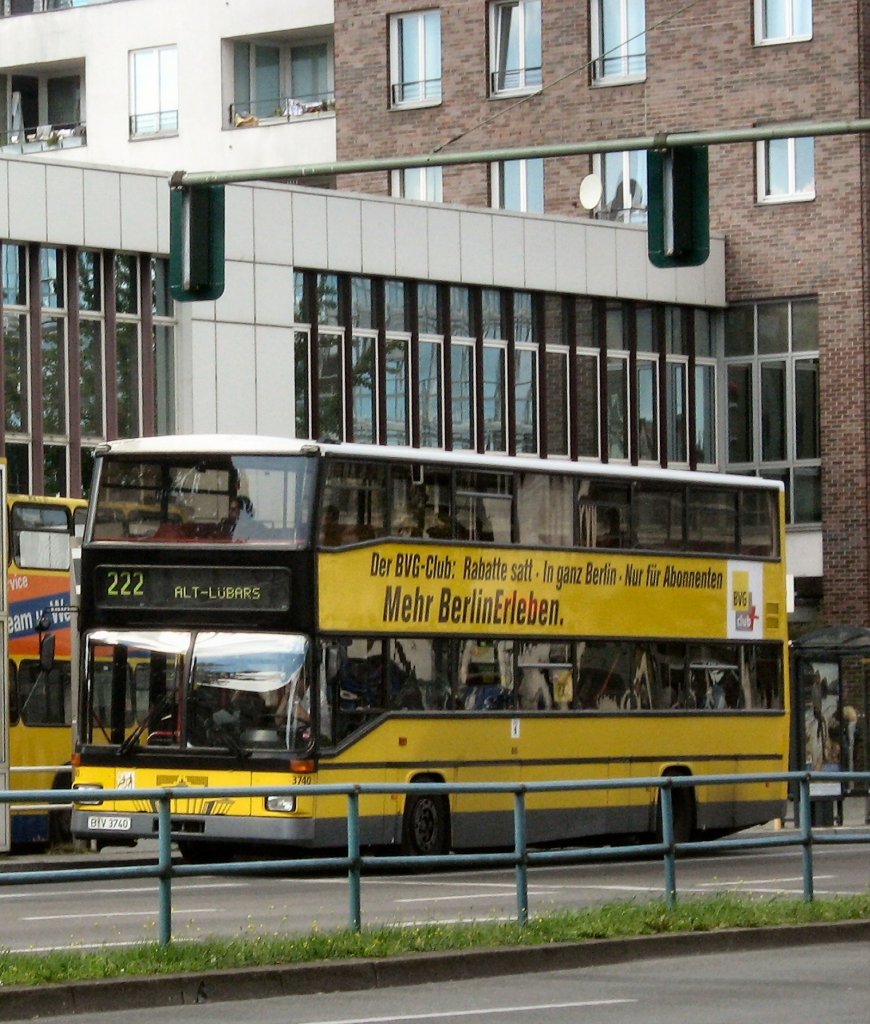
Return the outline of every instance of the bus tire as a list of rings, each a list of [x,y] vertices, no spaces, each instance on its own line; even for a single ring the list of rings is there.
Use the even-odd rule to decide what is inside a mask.
[[[675,844],[690,842],[694,835],[695,829],[695,814],[694,791],[689,787],[676,787],[671,790],[673,822],[673,836]],[[663,839],[663,831],[661,811],[661,800],[657,801],[656,817],[656,838],[660,843]]]
[[[205,841],[178,840],[178,847],[180,854],[187,863],[196,864],[223,863],[232,859],[235,852],[231,844]]]
[[[71,819],[72,807],[59,807],[49,812],[49,846],[54,847],[66,845],[72,842]],[[72,779],[70,774],[59,774],[54,779],[52,785],[53,789],[67,790],[72,788]]]
[[[447,797],[435,794],[411,795],[407,799],[403,816],[402,853],[407,856],[443,855],[449,852],[450,840],[449,805]]]

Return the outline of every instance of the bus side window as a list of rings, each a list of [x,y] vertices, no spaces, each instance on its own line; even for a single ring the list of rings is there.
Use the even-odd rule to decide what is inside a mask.
[[[331,460],[328,465],[322,503],[320,542],[323,547],[335,547],[357,543],[383,536],[386,530],[386,472],[384,466],[360,461]]]

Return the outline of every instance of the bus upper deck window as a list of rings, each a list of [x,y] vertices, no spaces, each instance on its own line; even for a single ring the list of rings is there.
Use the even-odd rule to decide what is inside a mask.
[[[384,466],[355,460],[331,460],[328,465],[321,505],[320,543],[327,548],[353,544],[383,536],[386,530],[386,471]]]
[[[594,480],[581,480],[578,485],[577,500],[579,544],[584,547],[625,548],[629,546],[630,536],[630,485]]]
[[[776,495],[773,491],[744,489],[740,494],[739,528],[741,552],[745,554],[770,557],[778,554],[778,542],[776,506]]]

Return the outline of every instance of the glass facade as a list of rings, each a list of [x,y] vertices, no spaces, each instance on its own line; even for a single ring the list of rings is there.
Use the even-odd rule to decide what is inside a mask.
[[[492,288],[362,277],[299,269],[295,273],[295,422],[297,435],[359,442],[645,464],[716,468],[717,461],[717,317],[704,310]],[[813,383],[802,376],[805,391]]]
[[[4,242],[0,246],[2,273],[2,315],[0,333],[2,343],[4,403],[2,446],[9,468],[8,485],[11,492],[71,496],[87,495],[93,448],[105,439],[174,430],[174,312],[168,289],[167,260],[144,255]]]

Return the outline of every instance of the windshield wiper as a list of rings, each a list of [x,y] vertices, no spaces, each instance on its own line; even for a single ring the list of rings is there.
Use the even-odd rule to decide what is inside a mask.
[[[175,699],[174,694],[167,692],[160,701],[153,705],[136,728],[119,746],[116,755],[121,756],[129,752],[133,747],[138,745],[139,738],[150,726],[154,722],[173,704]]]
[[[251,751],[243,746],[237,738],[233,735],[232,731],[222,724],[216,723],[214,726],[214,734],[230,752],[240,758],[249,758],[251,755]]]

